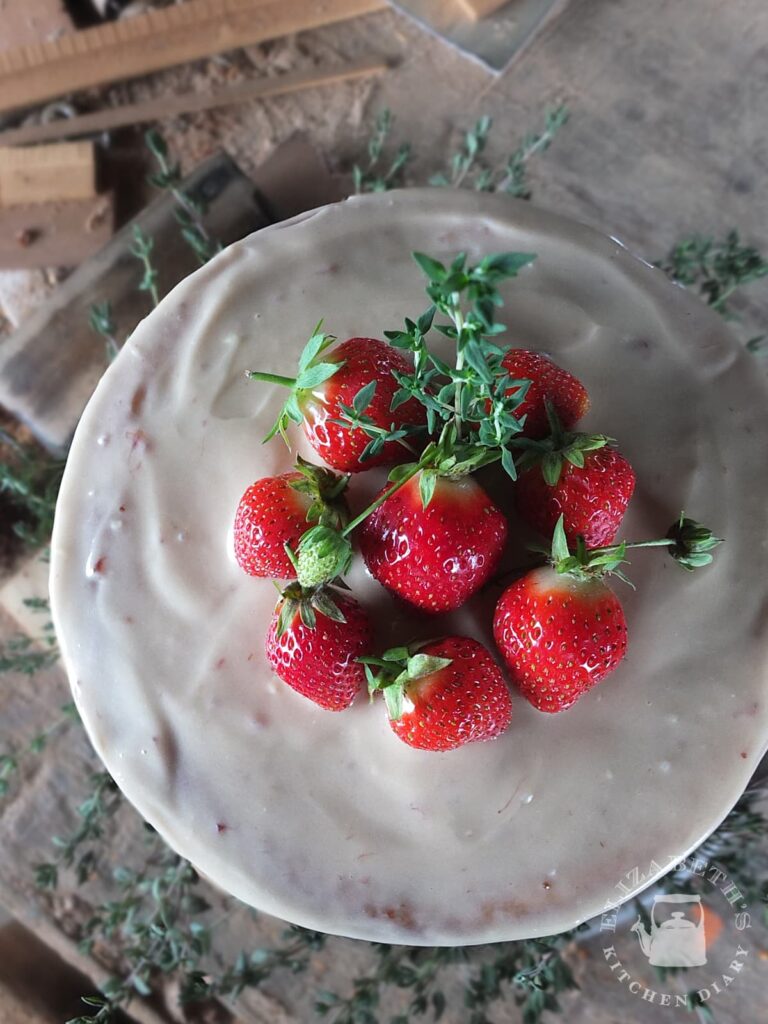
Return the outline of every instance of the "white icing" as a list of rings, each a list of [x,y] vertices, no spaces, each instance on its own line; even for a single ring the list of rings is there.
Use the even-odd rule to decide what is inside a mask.
[[[723,818],[746,784],[768,740],[768,505],[765,500],[766,391],[751,363],[712,313],[614,241],[510,199],[435,189],[355,199],[250,236],[183,282],[139,327],[97,389],[77,430],[62,488],[53,540],[52,599],[56,627],[80,712],[96,749],[130,800],[170,843],[222,887],[262,910],[313,928],[363,938],[405,943],[471,943],[554,933],[599,912],[627,871],[686,853]],[[280,389],[245,381],[247,367],[288,373],[319,316],[338,337],[381,334],[427,306],[412,249],[446,257],[516,249],[539,253],[534,265],[504,289],[509,342],[548,350],[587,384],[593,405],[583,427],[617,436],[639,479],[624,531],[635,538],[660,534],[682,507],[726,537],[713,567],[689,576],[658,552],[634,553],[630,570],[638,591],[616,584],[628,616],[629,655],[618,671],[563,715],[541,715],[513,691],[514,719],[503,738],[444,754],[413,751],[392,735],[381,702],[358,701],[347,713],[323,712],[270,675],[262,644],[276,596],[271,583],[244,576],[231,555],[231,522],[238,500],[252,480],[290,467],[282,443],[260,444],[283,399]],[[437,620],[398,605],[357,566],[350,583],[376,619],[380,642],[436,634]],[[440,622],[439,630],[471,632],[492,647],[490,625],[497,587]],[[351,498],[357,509],[382,483],[381,471],[355,479]],[[521,564],[528,535],[513,518],[508,564]],[[508,485],[491,481],[490,491],[510,508]]]

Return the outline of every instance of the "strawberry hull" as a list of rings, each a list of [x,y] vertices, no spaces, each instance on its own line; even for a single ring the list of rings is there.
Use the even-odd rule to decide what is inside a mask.
[[[368,571],[384,586],[412,605],[433,613],[450,611],[458,608],[484,585],[496,570],[506,543],[508,528],[505,516],[473,479],[466,477],[454,481],[444,478],[438,480],[433,498],[427,508],[423,508],[417,475],[386,501],[367,518],[359,530],[359,543]]]

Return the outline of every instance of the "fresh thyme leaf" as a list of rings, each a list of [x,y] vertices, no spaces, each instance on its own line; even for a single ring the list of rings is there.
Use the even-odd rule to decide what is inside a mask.
[[[48,541],[52,529],[55,506],[64,467],[64,460],[51,458],[35,444],[22,444],[4,430],[0,430],[0,443],[8,449],[8,453],[0,462],[0,492],[6,495],[19,517],[13,524],[13,531],[29,548],[39,548]]]
[[[354,412],[360,415],[365,413],[374,397],[377,384],[375,378],[366,385],[354,396],[353,403]]]
[[[152,261],[152,256],[154,248],[154,239],[147,237],[138,223],[133,224],[133,235],[134,241],[130,251],[140,263],[143,269],[143,276],[138,285],[138,290],[149,292],[154,307],[158,305],[160,300],[157,284],[158,272]]]
[[[492,175],[484,187],[489,190],[500,191],[522,199],[530,199],[532,192],[528,179],[528,165],[534,156],[545,153],[562,127],[568,122],[570,114],[565,104],[545,111],[544,126],[541,132],[527,134],[508,158],[504,171],[497,182]]]
[[[389,110],[385,109],[377,116],[372,135],[368,143],[367,150],[368,160],[366,165],[355,164],[353,168],[353,182],[355,194],[386,191],[401,184],[404,170],[411,156],[411,145],[406,142],[399,145],[387,168],[384,161],[384,150],[391,130],[393,118]]]
[[[201,198],[190,194],[182,189],[182,176],[179,162],[171,159],[167,144],[159,132],[153,129],[145,133],[145,143],[155,159],[158,166],[157,172],[149,177],[149,183],[155,187],[171,194],[177,206],[176,217],[181,229],[181,235],[197,257],[200,264],[204,264],[221,250],[221,244],[211,236],[204,224],[204,218],[208,206]]]
[[[695,289],[707,303],[724,316],[729,317],[733,315],[729,302],[737,290],[768,276],[768,261],[758,249],[742,242],[739,233],[731,229],[723,239],[717,240],[710,236],[694,235],[679,242],[670,250],[666,257],[655,264],[672,278],[687,287]]]

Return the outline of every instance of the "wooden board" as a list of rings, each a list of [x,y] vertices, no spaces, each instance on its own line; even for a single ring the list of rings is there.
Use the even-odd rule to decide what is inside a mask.
[[[386,6],[386,0],[190,0],[180,5],[149,11],[145,14],[69,34],[51,42],[0,52],[0,112],[28,106],[81,89],[143,74],[214,54],[344,20],[379,10]]]
[[[123,338],[150,308],[148,297],[137,292],[142,270],[132,252],[134,223],[140,225],[146,235],[153,238],[162,259],[158,261],[158,286],[162,295],[199,265],[197,259],[180,236],[173,197],[165,193],[118,233],[102,250],[82,265],[56,290],[51,299],[0,347],[0,404],[31,427],[43,444],[56,451],[66,447],[85,404],[105,367],[104,341],[89,328],[89,311],[94,302],[111,302],[119,336]],[[183,190],[206,201],[209,207],[205,222],[212,235],[226,245],[269,221],[256,196],[254,186],[224,153],[210,158],[182,184]]]
[[[91,199],[63,202],[13,206],[0,210],[0,269],[20,269],[77,266],[104,246],[112,236],[114,215],[112,194],[104,194]]]
[[[387,64],[380,58],[371,57],[347,64],[315,69],[305,72],[266,77],[209,93],[190,93],[167,96],[135,104],[128,104],[91,113],[41,124],[32,124],[0,133],[0,146],[13,146],[69,138],[111,130],[121,126],[152,123],[185,114],[204,111],[219,107],[288,94],[368,77],[382,73],[387,69]]]
[[[89,142],[66,142],[61,144],[19,148],[0,147],[0,208],[33,203],[67,200],[90,199],[96,195],[96,170],[94,145]]]

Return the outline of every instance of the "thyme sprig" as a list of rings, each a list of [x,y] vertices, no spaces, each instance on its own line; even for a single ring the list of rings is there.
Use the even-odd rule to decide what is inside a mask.
[[[411,145],[407,142],[401,143],[387,166],[384,162],[384,152],[393,122],[391,112],[386,108],[377,115],[372,135],[367,145],[367,163],[363,165],[355,164],[353,168],[353,182],[355,194],[386,191],[397,187],[402,183],[404,171],[411,157]]]
[[[153,129],[145,133],[145,143],[157,162],[158,170],[148,178],[149,183],[162,190],[170,192],[177,205],[175,216],[181,228],[182,236],[203,265],[221,250],[221,243],[212,237],[206,227],[203,219],[207,209],[206,204],[198,197],[192,195],[182,189],[182,176],[179,162],[173,159],[161,134]]]
[[[143,269],[143,275],[138,285],[138,289],[149,293],[154,307],[159,304],[160,298],[157,284],[158,272],[152,260],[152,256],[154,248],[154,239],[146,235],[139,224],[133,224],[133,243],[131,247],[131,252],[140,263]]]
[[[527,132],[501,163],[488,165],[483,159],[492,134],[493,122],[491,117],[484,115],[462,134],[457,148],[447,156],[445,168],[429,177],[428,182],[431,186],[472,188],[477,191],[501,192],[526,200],[531,198],[532,190],[529,180],[529,164],[537,156],[545,153],[569,118],[569,111],[564,104],[545,109],[543,126],[540,130]],[[385,153],[394,122],[391,112],[385,109],[377,115],[367,147],[367,164],[354,164],[352,173],[355,194],[385,191],[403,186],[413,150],[409,142],[402,142],[387,162]]]
[[[443,186],[460,187],[465,181],[470,173],[476,166],[486,146],[492,125],[492,117],[484,116],[477,121],[473,127],[464,133],[459,149],[450,157],[448,171],[439,173],[432,176],[429,183],[434,186]]]
[[[729,303],[738,289],[768,276],[768,262],[758,249],[742,242],[738,231],[734,229],[718,240],[710,236],[695,235],[678,242],[669,252],[665,258],[655,263],[671,277],[687,287],[695,288],[704,300],[718,312],[727,317],[733,317],[733,312]],[[762,339],[751,339],[753,349]]]
[[[46,543],[51,534],[56,499],[64,468],[64,460],[49,456],[33,443],[23,444],[6,431],[0,428],[0,443],[7,447],[9,455],[0,461],[0,493],[7,495],[13,507],[19,514],[19,519],[13,522],[12,530],[29,548],[37,548]]]
[[[528,178],[529,163],[534,157],[547,151],[559,131],[569,120],[569,110],[563,104],[545,110],[543,127],[540,131],[527,133],[501,166],[487,166],[483,161],[483,155],[490,137],[493,122],[491,118],[486,116],[480,118],[471,129],[464,133],[458,150],[450,156],[447,170],[432,176],[429,183],[436,186],[471,187],[478,191],[499,192],[527,200],[531,198],[532,190]]]
[[[51,737],[65,725],[73,721],[80,721],[74,702],[67,702],[60,707],[61,715],[48,726],[31,737],[28,741],[14,744],[7,750],[0,754],[0,798],[6,797],[9,793],[13,777],[18,773],[22,762],[31,756],[40,756],[45,750]],[[19,661],[9,661],[4,652],[0,657],[0,674],[22,671],[31,678],[38,672],[53,665],[59,657],[58,648],[51,633],[52,642],[47,650],[27,653],[28,644],[22,645],[24,651],[22,669],[19,668]],[[45,655],[35,659],[34,655]]]
[[[92,304],[89,315],[89,323],[93,331],[99,334],[104,338],[106,359],[109,365],[117,357],[120,347],[117,337],[117,326],[114,320],[111,303],[108,301]]]
[[[514,379],[503,366],[504,350],[492,340],[506,329],[495,320],[496,311],[502,304],[499,283],[514,277],[535,259],[534,253],[506,253],[484,256],[477,265],[468,264],[466,253],[459,253],[448,266],[428,254],[416,252],[412,256],[427,278],[426,292],[433,305],[417,319],[405,319],[404,329],[384,331],[385,338],[395,347],[411,351],[414,361],[413,373],[394,372],[399,388],[393,397],[392,409],[413,398],[425,407],[428,433],[439,438],[428,445],[417,462],[396,467],[390,475],[391,493],[423,469],[456,478],[497,460],[514,480],[515,474],[512,442],[524,425],[514,414],[524,400],[528,382]],[[453,341],[455,348],[454,365],[437,356],[428,346],[427,335],[433,328]],[[366,406],[367,394],[364,388],[355,398],[356,424],[368,433],[369,428],[360,414]],[[435,314],[441,313],[449,323],[435,323]]]
[[[58,884],[60,867],[73,868],[78,883],[82,884],[92,875],[97,863],[97,851],[94,844],[103,838],[105,823],[123,802],[123,798],[108,772],[100,771],[92,776],[92,790],[88,797],[78,806],[77,811],[80,821],[74,832],[67,836],[54,836],[52,841],[57,851],[53,860],[35,865],[36,884],[42,889],[55,889]]]

